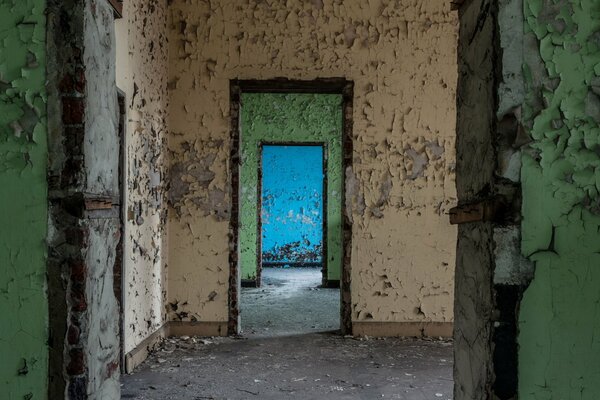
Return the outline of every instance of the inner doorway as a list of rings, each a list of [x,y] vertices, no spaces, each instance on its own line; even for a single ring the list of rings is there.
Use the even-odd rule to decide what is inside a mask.
[[[325,155],[327,147],[325,143],[303,143],[286,144],[276,143],[260,143],[259,180],[258,263],[261,279],[260,288],[246,288],[242,290],[242,328],[244,333],[262,336],[276,336],[335,330],[339,329],[340,290],[323,287],[322,283],[327,281],[327,245],[328,237],[327,208],[327,159]],[[331,231],[342,230],[334,222],[331,226]]]
[[[232,239],[230,290],[230,319],[229,332],[249,333],[256,328],[278,325],[287,334],[341,329],[345,333],[351,333],[349,280],[351,225],[345,207],[345,171],[351,164],[352,156],[350,115],[351,116],[352,83],[336,79],[319,81],[232,81],[232,140],[239,145],[232,150],[232,163],[240,165],[233,177],[235,184],[233,197],[240,199],[232,218]],[[281,177],[285,169],[298,179],[309,178],[309,167],[291,164],[293,153],[300,153],[296,160],[312,160],[318,187],[309,188],[301,183],[293,182],[293,177]],[[292,193],[285,206],[273,201],[273,190],[282,192],[282,188],[267,188],[263,197],[263,183],[286,181]],[[300,203],[300,197],[312,197],[312,205]],[[257,318],[265,315],[274,317],[261,323]],[[327,323],[319,323],[319,317],[326,315]]]

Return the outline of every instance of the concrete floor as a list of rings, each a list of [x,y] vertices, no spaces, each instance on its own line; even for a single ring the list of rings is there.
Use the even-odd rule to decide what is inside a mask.
[[[270,336],[278,336],[338,330],[340,326],[340,289],[330,289],[320,288],[322,277],[321,268],[264,268],[262,272],[262,284],[260,288],[242,288],[241,304],[241,322],[242,334],[261,337]]]
[[[211,399],[215,400],[326,399],[336,400],[353,399],[404,399],[409,400],[452,399],[452,342],[409,339],[387,339],[383,340],[344,337],[331,331],[339,328],[339,290],[319,289],[320,271],[305,269],[264,270],[262,288],[244,289],[242,295],[242,312],[243,336],[235,338],[171,338],[131,375],[122,378],[122,399],[190,400]]]

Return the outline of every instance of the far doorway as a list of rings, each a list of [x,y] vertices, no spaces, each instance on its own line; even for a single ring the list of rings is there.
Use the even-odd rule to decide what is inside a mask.
[[[239,182],[239,217],[233,216],[239,237],[236,241],[239,247],[238,262],[231,265],[240,273],[233,274],[231,279],[241,278],[241,289],[238,303],[232,298],[230,311],[239,332],[244,334],[274,336],[336,330],[349,331],[349,286],[346,279],[349,275],[349,260],[345,250],[349,246],[350,228],[344,213],[344,173],[346,166],[346,149],[350,155],[351,146],[344,146],[347,131],[345,123],[346,97],[341,93],[299,93],[247,92],[241,91],[237,104],[235,91],[233,97],[234,120],[240,123],[233,131],[239,134],[239,151],[232,154],[240,157]],[[235,303],[239,305],[239,319],[235,317]]]
[[[340,295],[338,289],[329,289],[322,284],[327,281],[326,261],[327,239],[327,161],[325,155],[326,143],[300,143],[292,144],[260,143],[259,181],[258,262],[261,279],[260,288],[243,290],[242,296],[243,320],[242,328],[245,333],[272,336],[339,330]]]

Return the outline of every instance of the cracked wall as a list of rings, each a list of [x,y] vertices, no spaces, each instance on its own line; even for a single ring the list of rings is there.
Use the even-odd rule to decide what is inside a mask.
[[[342,173],[342,96],[333,94],[295,94],[248,93],[242,94],[241,105],[241,161],[240,184],[240,263],[242,279],[255,279],[257,270],[258,198],[258,172],[260,155],[259,144],[263,142],[325,142],[327,151],[327,219],[328,223],[327,238],[327,279],[339,282],[341,274],[342,252]]]
[[[45,82],[46,54],[45,49],[46,35],[45,0],[11,0],[0,3],[0,105],[0,227],[0,270],[0,310],[2,317],[0,328],[0,352],[2,359],[0,366],[0,391],[4,399],[45,398],[47,387],[48,350],[46,281],[47,187],[46,180],[47,150],[46,93],[44,86]]]
[[[494,145],[494,136],[496,83],[494,78],[497,61],[494,47],[496,38],[495,33],[496,22],[492,6],[493,0],[475,0],[465,4],[460,10],[459,69],[457,100],[457,175],[456,184],[459,204],[468,204],[476,202],[489,196],[494,184],[494,171],[496,156]],[[493,225],[489,220],[459,225],[458,232],[454,337],[454,374],[455,380],[454,399],[488,399],[493,378],[492,348],[493,284]]]
[[[344,2],[337,0],[308,2],[290,1],[284,7],[269,1],[231,1],[173,0],[170,7],[169,40],[170,137],[169,146],[172,158],[169,224],[169,302],[179,310],[170,314],[171,319],[227,322],[227,295],[229,276],[229,219],[231,204],[230,155],[229,79],[245,79],[343,77],[355,82],[353,168],[345,173],[352,226],[352,309],[355,323],[404,323],[418,327],[426,321],[452,322],[452,308],[456,229],[448,225],[446,213],[455,202],[454,165],[457,18],[447,3],[438,1]]]
[[[106,1],[50,0],[48,4],[48,66],[47,71],[49,146],[48,167],[49,202],[48,269],[50,316],[50,383],[49,398],[89,399],[119,398],[119,313],[113,287],[113,272],[116,246],[119,240],[119,212],[118,165],[119,150],[117,93],[115,84],[114,19],[113,10]]]
[[[117,86],[125,93],[126,113],[125,129],[126,175],[124,262],[124,303],[125,353],[130,352],[146,338],[162,327],[166,320],[164,305],[166,301],[166,193],[168,177],[166,170],[167,76],[167,61],[166,2],[157,0],[125,1],[122,19],[116,21],[117,43]]]
[[[600,365],[596,356],[600,353],[600,320],[597,316],[600,299],[598,284],[600,277],[600,125],[600,10],[595,0],[565,0],[559,1],[525,0],[525,72],[527,93],[523,118],[524,124],[533,141],[522,157],[523,204],[522,253],[535,263],[535,275],[522,300],[519,322],[519,393],[521,399],[571,398],[594,399],[600,391]]]

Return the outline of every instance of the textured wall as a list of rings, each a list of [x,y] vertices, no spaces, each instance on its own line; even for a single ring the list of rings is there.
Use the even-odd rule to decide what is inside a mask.
[[[172,157],[169,224],[169,302],[176,303],[185,320],[227,321],[229,211],[231,190],[229,156],[229,79],[263,79],[281,76],[298,79],[337,76],[355,81],[354,116],[354,168],[346,173],[353,222],[352,274],[353,320],[366,322],[451,321],[456,229],[448,225],[446,213],[455,202],[454,163],[457,18],[446,2],[402,0],[384,3],[379,1],[345,2],[334,0],[306,2],[291,0],[283,6],[276,2],[248,0],[240,1],[175,0],[171,2],[169,30],[170,146]]]
[[[166,151],[167,75],[166,3],[154,0],[125,1],[123,19],[116,21],[117,41],[117,86],[126,94],[126,190],[127,196],[125,200],[126,218],[124,249],[124,270],[125,352],[129,352],[143,340],[162,326],[165,322],[166,280],[166,189],[168,183],[165,168]]]
[[[298,146],[264,145],[262,149],[262,181],[261,189],[262,262],[307,262],[320,263],[324,260],[322,256],[323,238],[323,213],[324,205],[323,188],[325,177],[323,169],[324,157],[323,146]],[[340,202],[339,212],[341,213],[341,200]]]
[[[50,346],[50,398],[91,399],[119,399],[119,329],[118,306],[113,289],[113,270],[117,243],[119,239],[118,191],[118,161],[119,153],[117,92],[115,82],[115,49],[113,10],[106,1],[50,0],[48,10],[48,94],[49,160],[48,177],[50,200],[49,258],[48,267],[51,323]]]
[[[48,357],[47,338],[47,308],[45,274],[46,269],[47,191],[46,177],[47,155],[46,96],[44,87],[46,62],[45,0],[9,0],[0,3],[0,240],[0,311],[2,315],[0,326],[0,395],[3,399],[44,398],[46,394]]]
[[[600,125],[600,8],[595,0],[568,0],[557,2],[525,0],[526,32],[525,42],[527,95],[524,116],[525,126],[533,141],[522,161],[523,198],[522,251],[536,264],[535,277],[524,295],[520,314],[519,389],[520,399],[578,398],[595,400],[600,392],[600,341],[600,321],[598,314],[600,271]]]
[[[327,213],[329,232],[327,243],[328,261],[327,271],[328,279],[340,280],[342,256],[342,139],[342,96],[329,94],[242,94],[240,133],[241,137],[240,208],[240,259],[242,279],[252,278],[256,272],[257,232],[257,194],[259,158],[259,145],[261,141],[315,142],[320,141],[327,143],[328,169],[327,173],[328,187],[328,208]]]
[[[457,141],[457,190],[459,203],[473,203],[489,196],[493,186],[496,155],[494,147],[494,136],[496,83],[494,79],[496,62],[494,49],[496,20],[491,0],[476,0],[468,3],[461,8],[460,15],[458,106]],[[492,222],[477,222],[458,226],[458,249],[456,269],[456,286],[454,336],[455,357],[454,362],[455,389],[454,399],[488,399],[493,378],[492,349],[492,319],[494,307],[492,280],[494,267],[492,254],[493,226]]]

